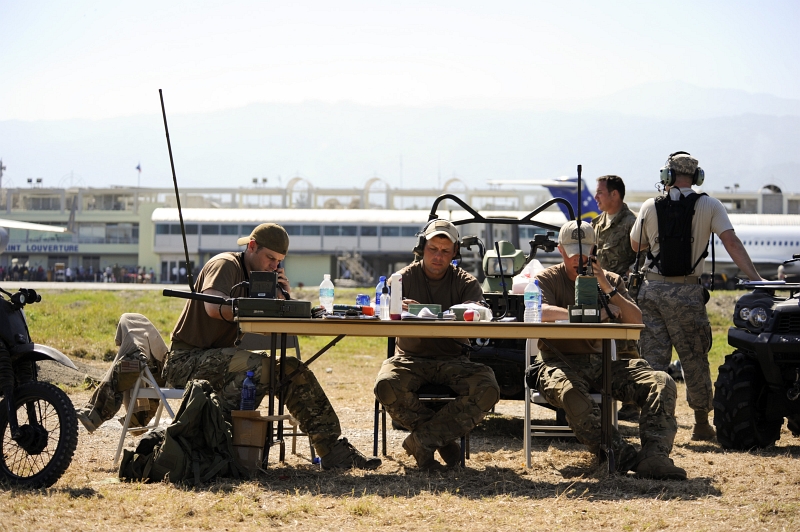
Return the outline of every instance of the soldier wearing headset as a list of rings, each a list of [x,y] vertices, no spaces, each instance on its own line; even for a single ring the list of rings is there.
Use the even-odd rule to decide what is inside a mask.
[[[398,338],[396,355],[384,361],[375,383],[375,395],[394,420],[411,431],[402,445],[407,453],[415,458],[419,468],[425,470],[438,470],[443,466],[435,457],[436,451],[449,468],[460,463],[460,449],[457,440],[475,427],[499,400],[500,392],[492,369],[482,364],[471,362],[468,357],[469,339]],[[407,309],[407,304],[422,303],[439,304],[444,311],[457,304],[472,302],[483,302],[482,288],[476,278],[462,269],[455,267],[450,263],[459,255],[459,235],[455,226],[447,220],[437,219],[428,223],[418,235],[419,239],[414,251],[419,260],[402,269],[403,308]],[[459,396],[437,412],[420,403],[417,392],[421,386],[430,383],[448,386]]]

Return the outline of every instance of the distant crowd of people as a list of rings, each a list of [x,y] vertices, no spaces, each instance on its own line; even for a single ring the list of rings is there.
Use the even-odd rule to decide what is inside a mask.
[[[15,264],[8,266],[0,266],[0,281],[83,282],[130,283],[156,283],[158,280],[153,268],[147,269],[141,266],[129,268],[116,265],[110,266],[96,270],[92,267],[85,268],[81,266],[77,268],[68,267],[58,270],[54,267],[45,268],[41,265],[30,267],[26,263],[21,265]]]

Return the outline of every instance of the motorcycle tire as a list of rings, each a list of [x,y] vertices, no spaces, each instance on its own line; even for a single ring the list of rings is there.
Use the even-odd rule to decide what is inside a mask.
[[[768,394],[769,390],[758,363],[739,350],[726,356],[724,364],[720,367],[713,400],[714,408],[714,422],[717,432],[717,440],[724,449],[746,450],[769,447],[779,439],[784,418],[774,418],[767,415]]]
[[[28,437],[18,441],[12,439],[8,421],[8,409],[5,397],[0,404],[0,433],[3,437],[0,441],[0,479],[11,486],[36,489],[50,487],[62,476],[71,463],[78,441],[77,419],[74,407],[69,398],[64,392],[52,384],[34,381],[20,386],[14,390],[15,410],[20,428],[26,431]]]

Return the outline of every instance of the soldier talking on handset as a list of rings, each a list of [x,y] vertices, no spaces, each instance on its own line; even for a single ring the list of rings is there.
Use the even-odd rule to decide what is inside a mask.
[[[648,249],[645,281],[638,298],[645,326],[639,342],[640,352],[654,369],[666,371],[671,359],[673,345],[681,362],[687,390],[687,400],[695,415],[692,440],[713,441],[717,435],[707,419],[713,407],[713,394],[708,357],[712,336],[705,305],[708,293],[698,280],[703,272],[710,234],[716,233],[738,268],[752,281],[762,280],[744,247],[734,231],[726,211],[720,201],[705,194],[698,194],[691,187],[704,184],[704,172],[696,159],[686,152],[671,153],[660,173],[660,181],[666,192],[664,196],[644,202],[630,234],[632,248],[637,251]]]

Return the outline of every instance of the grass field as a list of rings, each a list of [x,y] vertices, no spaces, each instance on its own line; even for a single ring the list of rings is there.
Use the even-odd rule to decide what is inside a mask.
[[[111,420],[90,436],[81,426],[78,450],[68,472],[52,489],[33,492],[8,490],[0,506],[0,530],[164,529],[215,530],[266,528],[325,530],[754,530],[800,530],[800,441],[784,428],[779,442],[770,449],[745,453],[724,451],[717,444],[690,442],[692,415],[685,402],[683,385],[679,385],[678,431],[672,458],[690,474],[686,482],[641,480],[631,476],[610,476],[583,447],[572,440],[537,439],[534,444],[532,469],[524,468],[521,402],[503,401],[472,434],[472,455],[465,468],[438,474],[420,473],[399,446],[407,434],[389,430],[389,455],[377,471],[325,472],[310,464],[307,441],[298,441],[298,456],[291,455],[283,466],[272,457],[270,467],[248,482],[222,480],[196,488],[159,484],[119,483],[112,462],[120,425]],[[43,302],[29,307],[29,323],[35,340],[58,348],[100,371],[108,366],[103,357],[116,351],[113,341],[117,318],[125,311],[147,314],[167,339],[184,301],[162,297],[156,292],[54,292],[43,293]],[[371,455],[373,402],[372,384],[385,354],[385,340],[346,338],[311,366],[340,416],[343,432],[358,448]],[[709,306],[715,334],[711,362],[713,374],[727,352],[726,333],[736,293],[716,292]],[[325,342],[325,338],[302,337],[303,358],[308,358]],[[75,387],[67,388],[76,407],[88,399],[91,392]],[[620,431],[638,446],[638,426],[621,421]],[[552,418],[550,411],[535,407],[535,417]],[[356,292],[337,291],[337,298],[352,300]]]

